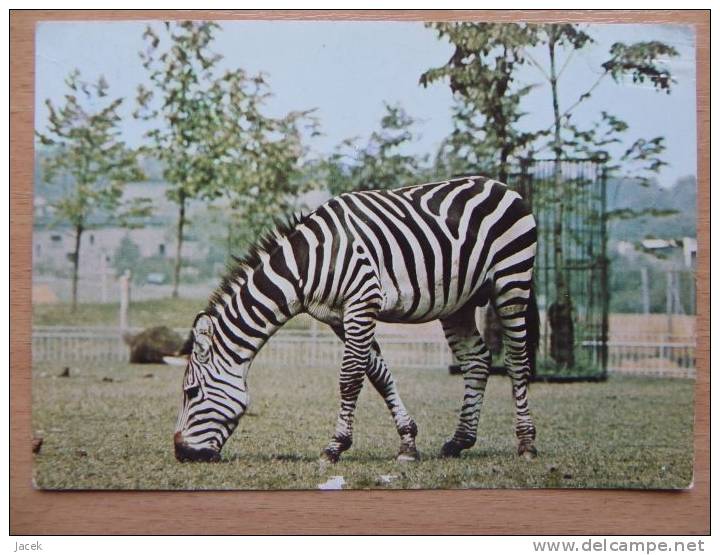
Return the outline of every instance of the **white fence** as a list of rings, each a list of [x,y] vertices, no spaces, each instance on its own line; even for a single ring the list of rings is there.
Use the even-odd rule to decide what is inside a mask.
[[[123,340],[120,331],[116,328],[103,328],[99,327],[87,328],[51,326],[33,327],[32,338],[32,355],[34,363],[39,362],[58,361],[59,363],[83,361],[129,361],[129,349]]]
[[[608,343],[608,371],[615,374],[684,378],[695,378],[695,342],[693,337],[661,337],[657,339],[632,337],[625,340],[615,337]],[[33,331],[32,348],[34,363],[56,361],[63,364],[84,361],[128,361],[130,351],[116,328],[105,328],[35,327]],[[259,366],[285,366],[334,367],[339,366],[342,354],[342,344],[332,333],[321,330],[280,330],[260,353],[255,364]],[[387,334],[378,337],[385,359],[391,367],[426,369],[446,368],[453,361],[445,340],[433,338],[416,339],[406,336]],[[176,330],[184,336],[188,330]],[[586,348],[598,347],[587,343]]]

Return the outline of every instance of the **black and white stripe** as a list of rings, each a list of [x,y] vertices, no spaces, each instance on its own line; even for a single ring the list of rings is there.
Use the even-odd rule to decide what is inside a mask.
[[[530,317],[532,272],[536,246],[536,221],[519,195],[496,181],[481,177],[464,178],[398,189],[346,193],[323,204],[311,214],[281,227],[262,241],[230,272],[195,322],[184,386],[184,397],[175,435],[176,453],[180,459],[215,459],[248,405],[246,374],[251,361],[268,338],[290,318],[303,311],[330,325],[345,345],[340,377],[341,405],[333,437],[322,453],[333,462],[351,445],[355,406],[365,375],[384,398],[401,438],[400,459],[417,459],[415,444],[416,426],[404,405],[374,337],[376,321],[414,323],[439,319],[464,375],[465,394],[456,431],[441,451],[445,456],[456,456],[474,443],[491,358],[475,323],[475,308],[492,301],[504,326],[506,361],[516,404],[516,429],[520,454],[533,455],[535,430],[527,404],[529,369],[528,326],[536,320]]]

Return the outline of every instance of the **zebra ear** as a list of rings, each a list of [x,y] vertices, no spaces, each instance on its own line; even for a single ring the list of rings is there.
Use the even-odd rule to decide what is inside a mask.
[[[163,356],[163,361],[167,364],[173,366],[187,366],[189,358],[186,354],[185,356]]]
[[[214,328],[212,320],[208,314],[201,312],[196,318],[193,327],[193,335],[196,341],[198,340],[199,336],[205,336],[212,337]]]

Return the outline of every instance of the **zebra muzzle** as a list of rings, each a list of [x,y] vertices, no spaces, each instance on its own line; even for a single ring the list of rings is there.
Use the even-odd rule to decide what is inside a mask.
[[[218,462],[220,459],[220,452],[214,449],[208,448],[194,448],[187,444],[183,437],[181,432],[175,432],[174,437],[175,457],[180,462]]]

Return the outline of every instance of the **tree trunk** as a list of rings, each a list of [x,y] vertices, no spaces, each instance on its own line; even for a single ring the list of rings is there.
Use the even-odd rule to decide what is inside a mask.
[[[500,157],[498,171],[498,180],[502,183],[509,185],[509,173],[508,169],[510,149],[507,147],[503,147],[500,152]]]
[[[561,118],[559,106],[555,52],[556,40],[553,28],[548,42],[550,61],[550,80],[552,95],[554,118],[554,133],[553,148],[555,160],[554,164],[553,181],[554,190],[553,253],[554,278],[556,299],[549,308],[549,320],[551,327],[551,356],[560,367],[574,367],[574,328],[572,312],[572,303],[565,273],[563,246],[562,243],[566,193],[562,176],[562,161],[563,149],[561,133]]]
[[[227,245],[227,250],[226,261],[230,261],[232,256],[233,250],[233,225],[231,221],[228,221]]]
[[[75,243],[73,255],[73,264],[72,287],[72,298],[71,311],[75,313],[77,306],[77,294],[79,275],[79,261],[81,241],[81,237],[84,230],[82,224],[75,227]]]
[[[182,264],[182,255],[183,233],[185,222],[185,208],[186,198],[184,194],[180,192],[179,203],[179,210],[177,231],[176,244],[176,250],[174,267],[172,298],[178,298],[179,294],[180,271]]]

